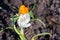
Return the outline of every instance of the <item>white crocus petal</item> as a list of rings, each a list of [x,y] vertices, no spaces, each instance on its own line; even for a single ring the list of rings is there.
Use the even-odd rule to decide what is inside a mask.
[[[30,24],[32,23],[27,23],[29,24],[22,25],[22,27],[26,28],[32,25]]]
[[[25,15],[20,15],[19,19],[17,20],[17,24],[20,26],[25,27],[26,25],[26,27],[30,26],[29,21],[30,21],[30,17],[29,14],[23,14]]]
[[[21,21],[23,20],[21,20],[23,17],[23,15],[20,15],[19,20],[18,18],[17,23],[20,27],[21,25]]]
[[[21,24],[25,23],[23,24],[25,24],[29,23],[30,19],[30,17],[28,13],[26,14],[24,14],[22,20],[21,18],[22,22]]]

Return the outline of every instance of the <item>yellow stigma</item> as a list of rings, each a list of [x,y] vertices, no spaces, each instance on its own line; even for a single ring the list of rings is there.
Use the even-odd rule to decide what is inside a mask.
[[[21,21],[25,22],[26,20],[26,18],[25,18]]]
[[[25,5],[21,5],[19,8],[18,12],[20,13],[18,14],[24,14],[28,13],[28,9],[29,8],[25,7]]]

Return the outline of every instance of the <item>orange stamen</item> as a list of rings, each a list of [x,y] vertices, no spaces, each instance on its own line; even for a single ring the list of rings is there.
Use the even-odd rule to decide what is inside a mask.
[[[25,5],[21,5],[19,8],[18,12],[20,13],[18,14],[24,14],[28,13],[28,9],[29,8],[25,7]]]

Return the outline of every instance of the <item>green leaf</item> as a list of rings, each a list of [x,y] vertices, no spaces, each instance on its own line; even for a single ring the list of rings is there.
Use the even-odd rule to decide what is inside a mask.
[[[41,23],[42,23],[43,26],[46,27],[45,23],[40,19],[33,19],[39,21]]]
[[[30,17],[34,20],[35,19],[33,14],[33,10],[34,10],[36,5],[35,3],[33,7],[29,12]]]
[[[5,30],[0,30],[0,33],[4,31]]]
[[[13,24],[14,23],[18,20],[19,16],[15,15],[11,17],[10,20],[12,20]]]
[[[11,27],[7,27],[4,29],[9,29],[13,30],[13,28]]]
[[[29,13],[30,17],[34,20],[35,19],[33,14],[31,10]]]
[[[1,7],[0,5],[0,9],[4,9]]]
[[[34,36],[33,36],[31,40],[33,40],[37,37],[39,36],[50,35],[50,33],[40,33],[42,34],[38,34]]]
[[[12,29],[10,30],[14,29],[11,27],[7,27],[4,29],[0,30],[0,32],[2,32],[6,29]]]
[[[18,13],[18,9],[17,8],[13,6],[12,8],[15,9]]]

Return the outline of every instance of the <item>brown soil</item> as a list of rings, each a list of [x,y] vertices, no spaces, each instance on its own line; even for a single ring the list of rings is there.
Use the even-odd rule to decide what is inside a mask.
[[[18,9],[18,8],[21,4],[25,4],[28,8],[29,6],[29,9],[33,8],[30,6],[34,4],[32,3],[36,3],[37,4],[34,10],[33,11],[34,14],[36,18],[41,18],[46,25],[45,29],[42,24],[37,21],[32,22],[32,26],[28,28],[26,28],[24,32],[25,32],[25,37],[26,35],[27,40],[31,40],[31,37],[37,34],[45,32],[50,32],[51,34],[51,36],[47,35],[35,38],[37,39],[35,40],[60,40],[60,0],[0,0],[0,7],[2,7],[2,9],[0,9],[0,29],[3,29],[11,25],[11,21],[10,18],[11,16],[16,14],[17,12],[18,11],[12,8],[15,7]],[[17,34],[12,30],[5,30],[1,33],[0,34],[0,40],[19,40],[19,38]]]

